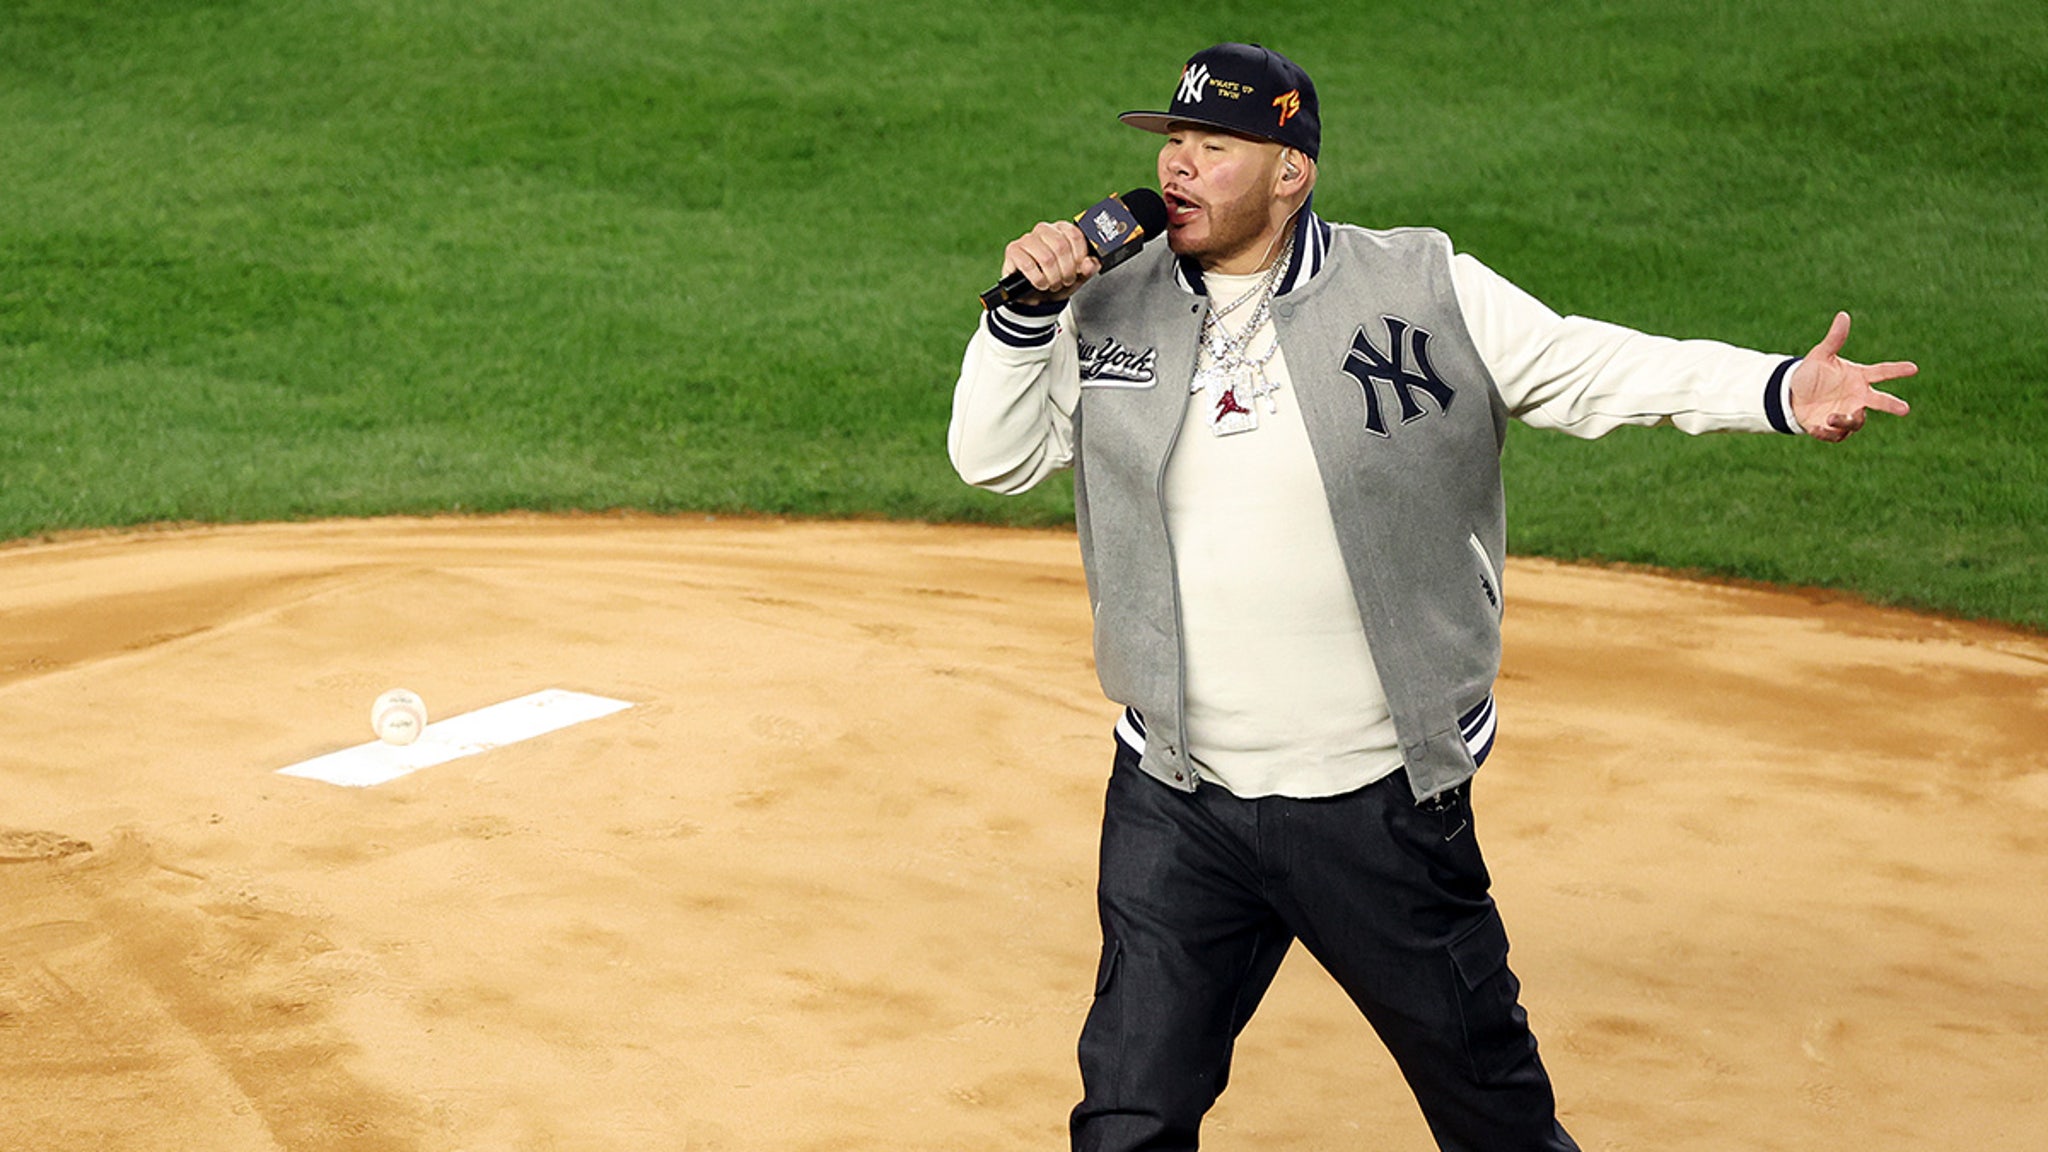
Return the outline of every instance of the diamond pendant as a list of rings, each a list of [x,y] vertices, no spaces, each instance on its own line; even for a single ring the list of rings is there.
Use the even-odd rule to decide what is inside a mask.
[[[1221,371],[1211,368],[1197,373],[1195,379],[1207,408],[1207,419],[1213,435],[1222,436],[1248,431],[1257,427],[1258,417],[1254,408],[1246,402],[1252,397],[1253,375],[1245,370]]]

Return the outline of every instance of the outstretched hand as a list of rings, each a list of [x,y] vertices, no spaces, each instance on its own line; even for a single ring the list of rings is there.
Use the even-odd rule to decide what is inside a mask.
[[[1868,410],[1876,409],[1899,417],[1909,414],[1909,405],[1898,397],[1876,389],[1873,385],[1914,375],[1918,367],[1910,362],[1887,362],[1867,366],[1842,359],[1838,354],[1848,336],[1852,322],[1848,313],[1838,311],[1826,335],[1795,368],[1788,383],[1793,417],[1813,438],[1828,442],[1841,442],[1863,426]]]

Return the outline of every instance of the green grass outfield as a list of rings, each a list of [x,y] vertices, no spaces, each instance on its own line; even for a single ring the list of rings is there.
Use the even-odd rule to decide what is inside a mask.
[[[580,0],[0,0],[0,539],[92,526],[427,511],[630,507],[1053,524],[1072,515],[1067,484],[1009,500],[962,487],[943,458],[951,381],[1004,242],[1034,221],[1150,179],[1156,140],[1116,124],[1115,112],[1167,99],[1184,56],[1216,38],[1258,39],[1297,56],[1319,80],[1327,126],[1319,210],[1367,225],[1431,224],[1555,307],[1658,331],[1803,353],[1840,307],[1857,315],[1851,358],[1918,360],[1909,421],[1879,419],[1848,445],[1630,430],[1593,443],[1518,428],[1507,452],[1512,548],[1851,589],[1877,600],[2048,626],[2048,7],[2037,1],[1261,4],[669,3]]]

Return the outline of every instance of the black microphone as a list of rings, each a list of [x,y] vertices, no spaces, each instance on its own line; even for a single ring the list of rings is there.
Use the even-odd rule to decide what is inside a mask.
[[[1106,271],[1135,255],[1146,241],[1166,231],[1167,214],[1163,199],[1156,191],[1140,187],[1105,199],[1085,210],[1073,219],[1081,229],[1091,254],[1100,261],[1102,270]],[[988,310],[1037,290],[1021,270],[1015,270],[979,297],[984,308]]]

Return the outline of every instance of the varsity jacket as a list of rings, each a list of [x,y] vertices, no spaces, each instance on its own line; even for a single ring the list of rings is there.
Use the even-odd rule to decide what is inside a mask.
[[[1794,360],[1703,341],[1673,341],[1550,313],[1459,298],[1475,274],[1458,268],[1447,237],[1431,229],[1376,231],[1324,222],[1305,209],[1296,223],[1293,264],[1281,276],[1272,313],[1377,672],[1384,688],[1412,792],[1420,802],[1469,780],[1491,748],[1497,723],[1491,689],[1499,670],[1505,523],[1499,458],[1510,416],[1590,436],[1622,423],[1675,423],[1692,431],[1732,429],[1796,431],[1786,414],[1783,384]],[[1200,268],[1158,246],[1084,286],[1063,309],[999,309],[988,314],[962,368],[949,447],[963,479],[1000,491],[1021,491],[1059,467],[1074,467],[1077,528],[1093,613],[1096,669],[1105,695],[1127,707],[1116,733],[1156,780],[1189,791],[1199,786],[1181,727],[1185,684],[1175,557],[1163,500],[1165,470],[1182,426],[1206,303]],[[1498,311],[1539,330],[1546,315],[1569,331],[1532,336],[1535,346],[1502,356]],[[1496,351],[1491,365],[1474,332]]]

